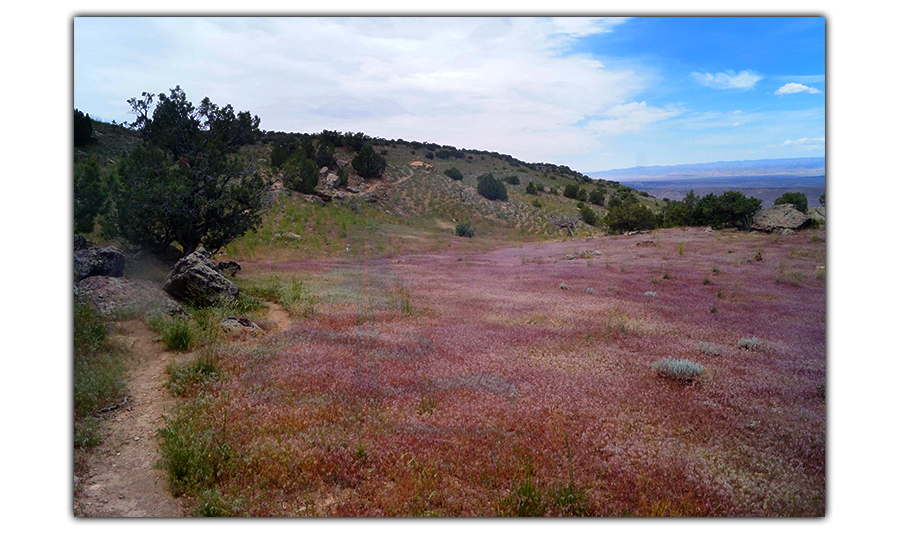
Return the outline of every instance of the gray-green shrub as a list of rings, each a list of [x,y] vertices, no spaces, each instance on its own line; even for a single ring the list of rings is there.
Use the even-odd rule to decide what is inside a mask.
[[[652,364],[652,367],[659,376],[672,379],[682,383],[689,383],[699,379],[704,374],[704,368],[700,365],[689,360],[683,359],[664,358]]]

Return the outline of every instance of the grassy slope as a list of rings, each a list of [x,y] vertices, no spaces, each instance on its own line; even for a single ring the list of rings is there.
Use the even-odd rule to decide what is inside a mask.
[[[364,246],[377,252],[391,253],[428,251],[457,243],[452,232],[456,222],[469,220],[476,229],[476,238],[467,241],[477,247],[546,239],[560,234],[549,222],[551,216],[578,212],[574,201],[561,196],[564,186],[576,182],[571,176],[532,169],[519,162],[488,152],[468,153],[466,158],[426,159],[427,148],[413,149],[409,143],[388,142],[375,145],[377,151],[386,151],[387,169],[382,179],[367,181],[366,185],[383,185],[384,195],[378,204],[359,202],[357,212],[351,205],[335,200],[323,207],[288,192],[280,193],[260,229],[236,240],[227,249],[225,256],[241,259],[294,257],[301,253],[332,255],[359,252]],[[94,157],[107,173],[113,169],[117,160],[138,141],[125,127],[94,121],[96,143],[76,150],[76,164],[81,153]],[[477,176],[490,172],[498,180],[515,174],[522,182],[518,185],[506,185],[509,196],[508,202],[488,201],[476,193]],[[264,175],[275,177],[268,165],[269,145],[258,143],[242,149]],[[529,181],[559,191],[559,195],[542,193],[536,196],[525,193]],[[452,166],[464,173],[463,182],[455,182],[442,173]],[[353,156],[346,148],[337,148],[336,156],[341,164],[349,163]],[[581,225],[580,236],[600,235],[600,229]],[[409,165],[413,160],[433,164],[433,172]],[[294,233],[303,239],[277,239],[276,234]],[[653,199],[638,197],[642,202],[652,207],[658,203]],[[619,185],[609,182],[607,189],[611,194]],[[606,213],[601,207],[591,206],[602,217]],[[97,236],[89,235],[89,239],[100,240]],[[540,209],[533,205],[538,200]]]

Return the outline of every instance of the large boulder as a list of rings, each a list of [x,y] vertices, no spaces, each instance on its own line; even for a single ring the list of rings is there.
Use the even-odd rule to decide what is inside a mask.
[[[809,208],[806,213],[811,219],[818,221],[825,222],[825,206],[820,206],[818,207]]]
[[[164,293],[158,283],[142,280],[129,280],[125,278],[117,278],[105,276],[92,276],[82,280],[73,287],[77,304],[91,304],[103,315],[110,318],[129,318],[152,309],[160,308],[171,314],[181,313],[182,309],[175,301]]]
[[[95,276],[121,277],[124,273],[125,255],[120,249],[109,245],[109,247],[80,249],[74,253],[74,281],[78,282],[88,277]]]
[[[236,297],[239,291],[238,287],[228,280],[218,269],[210,254],[205,249],[201,248],[191,254],[180,259],[171,271],[163,284],[163,290],[180,301],[192,303],[198,306],[208,306],[216,303],[223,299]]]
[[[811,219],[807,214],[799,211],[791,204],[781,204],[767,208],[761,209],[754,214],[751,228],[755,230],[772,231],[776,231],[786,229],[797,229],[809,224]]]

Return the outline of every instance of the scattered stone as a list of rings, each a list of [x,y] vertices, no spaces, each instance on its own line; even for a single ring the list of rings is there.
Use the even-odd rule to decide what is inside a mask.
[[[589,287],[590,288],[587,288],[586,292],[591,295],[594,295],[595,293],[594,289]]]
[[[763,260],[761,253],[756,253],[755,257],[754,258],[755,261],[759,262]]]
[[[329,173],[325,179],[324,186],[329,189],[335,189],[339,186],[340,180],[337,174]]]
[[[792,229],[782,229],[779,231],[779,235],[786,236],[795,234],[795,231]]]
[[[293,233],[286,233],[282,235],[285,238],[295,240],[302,240],[302,238],[300,235]]]
[[[74,242],[74,251],[78,251],[83,249],[87,249],[89,246],[87,240],[81,235],[75,235]]]
[[[200,306],[207,306],[217,303],[220,299],[236,297],[239,291],[238,287],[228,280],[218,270],[209,253],[205,249],[201,248],[178,261],[163,284],[163,289],[177,300],[192,302]]]
[[[593,257],[602,255],[598,251],[586,250],[575,254],[565,255],[565,260],[586,259],[593,258]]]
[[[562,283],[559,285],[560,289],[564,290],[568,290],[568,286],[564,283]]]
[[[121,277],[124,272],[125,257],[123,252],[119,249],[112,246],[97,249],[91,248],[78,250],[74,254],[74,278],[76,282],[92,276],[98,276]]]
[[[751,228],[755,230],[761,230],[769,232],[778,231],[785,229],[796,229],[807,225],[811,222],[811,218],[806,214],[799,211],[791,204],[782,204],[762,209],[754,214]]]
[[[255,323],[246,318],[240,318],[231,316],[222,319],[219,324],[226,333],[230,333],[242,335],[254,335],[264,333],[263,329]]]
[[[646,240],[646,241],[637,242],[636,247],[656,247],[657,245],[654,241],[650,240]]]
[[[645,296],[650,297],[657,297],[657,292],[653,291],[648,291],[644,293]]]
[[[329,170],[327,166],[323,166],[319,171],[320,174],[324,174],[328,173],[328,169]]]

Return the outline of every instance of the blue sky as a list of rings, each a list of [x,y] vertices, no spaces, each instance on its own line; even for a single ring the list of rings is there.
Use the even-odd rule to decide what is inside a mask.
[[[258,114],[262,129],[313,133],[323,130],[361,131],[374,136],[434,142],[507,153],[527,161],[561,163],[584,172],[645,165],[668,165],[731,160],[825,156],[825,19],[792,17],[482,18],[83,18],[74,21],[74,106],[102,120],[132,121],[127,99],[145,92],[161,93],[179,84],[195,104],[208,95],[215,103]]]

